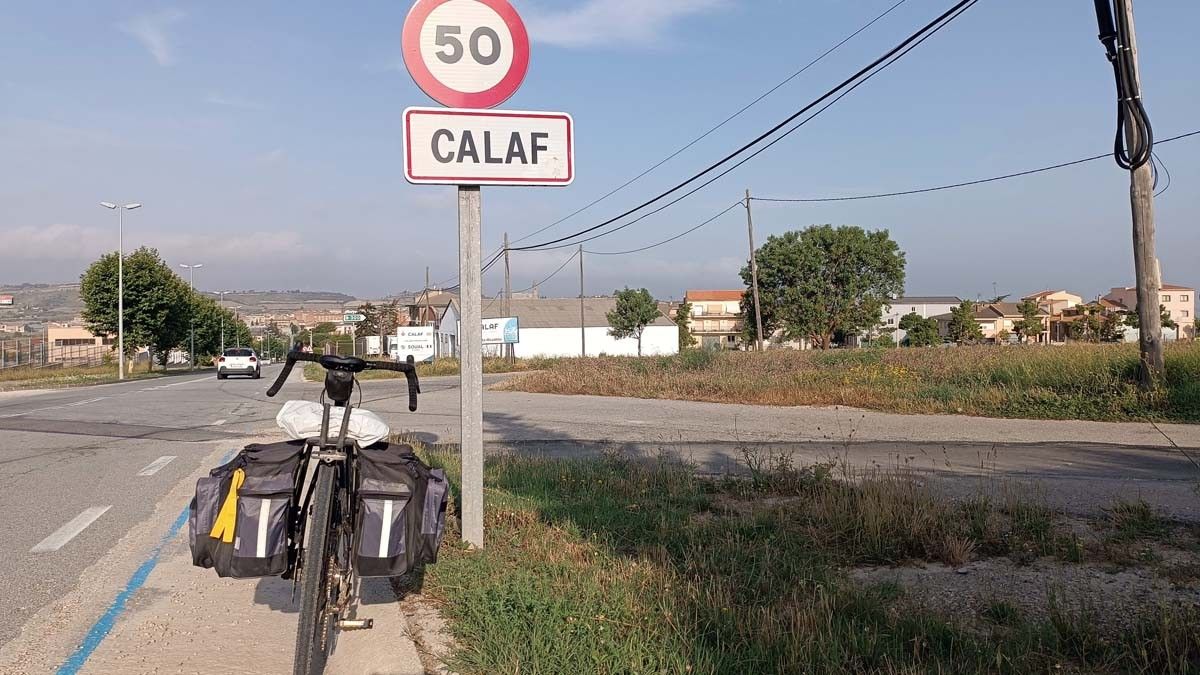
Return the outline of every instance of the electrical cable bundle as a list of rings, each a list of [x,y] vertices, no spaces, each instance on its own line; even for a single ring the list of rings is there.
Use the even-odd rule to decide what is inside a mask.
[[[1094,0],[1099,28],[1099,39],[1105,47],[1108,58],[1114,69],[1118,101],[1117,128],[1114,146],[1114,155],[1117,163],[1122,169],[1135,170],[1151,161],[1154,142],[1152,125],[1142,102],[1128,20],[1128,0],[1105,0]]]

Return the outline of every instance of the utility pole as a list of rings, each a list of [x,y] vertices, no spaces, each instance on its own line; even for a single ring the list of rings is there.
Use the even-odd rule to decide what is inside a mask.
[[[746,189],[745,206],[747,215],[750,255],[750,262],[752,281],[752,287],[756,321],[757,351],[762,352],[764,348],[763,333],[763,328],[759,295],[759,290],[754,233],[751,206],[751,194],[749,189]]]
[[[578,251],[580,271],[580,319],[581,341],[581,357],[586,357],[586,330],[584,306],[584,253],[582,245],[580,245]]]
[[[504,232],[504,249],[503,247],[505,272],[505,283],[503,311],[506,318],[511,316],[511,282],[510,265],[508,233]],[[505,358],[510,363],[514,361],[514,352],[513,345],[509,344],[504,345]]]
[[[431,310],[430,305],[430,294],[431,290],[430,285],[430,269],[427,265],[425,276],[425,310],[422,324],[429,322]]]
[[[1153,199],[1153,179],[1151,161],[1131,170],[1131,186],[1130,193],[1133,228],[1134,258],[1140,331],[1140,353],[1139,382],[1144,391],[1154,388],[1161,379],[1164,369],[1164,356],[1160,308],[1161,281],[1157,262],[1155,236],[1155,219]],[[1124,5],[1128,44],[1121,46],[1128,50],[1132,61],[1136,96],[1140,97],[1141,89],[1140,72],[1134,23],[1133,0],[1125,0]],[[1131,148],[1143,140],[1138,138],[1136,125],[1126,124],[1127,143]]]

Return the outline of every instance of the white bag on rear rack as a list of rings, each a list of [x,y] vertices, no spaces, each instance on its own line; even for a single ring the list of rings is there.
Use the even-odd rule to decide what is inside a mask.
[[[283,405],[276,419],[277,425],[294,440],[306,440],[320,435],[323,410],[322,405],[316,402],[292,400]],[[356,408],[352,410],[347,435],[365,447],[386,439],[390,436],[390,428],[377,414]],[[329,435],[332,440],[337,437],[345,410],[340,407],[331,408]]]

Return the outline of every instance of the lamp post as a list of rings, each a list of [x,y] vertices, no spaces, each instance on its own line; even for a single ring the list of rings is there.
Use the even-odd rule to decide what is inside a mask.
[[[220,306],[222,311],[220,312],[221,320],[220,326],[221,334],[221,344],[220,346],[222,356],[225,350],[225,325],[224,320],[225,316],[224,307],[224,296],[227,291],[218,291],[220,298]]]
[[[193,371],[196,367],[195,354],[194,325],[194,311],[195,307],[194,288],[194,270],[204,267],[202,263],[189,265],[180,263],[180,267],[189,270],[189,289],[192,294],[189,298],[192,308],[190,320],[190,349],[189,353],[190,359],[190,366]]]
[[[111,210],[117,210],[119,223],[118,292],[118,338],[119,360],[119,380],[125,380],[125,353],[123,336],[124,332],[123,293],[123,216],[125,211],[138,209],[143,205],[139,203],[133,203],[122,205],[110,202],[101,202],[101,206]]]

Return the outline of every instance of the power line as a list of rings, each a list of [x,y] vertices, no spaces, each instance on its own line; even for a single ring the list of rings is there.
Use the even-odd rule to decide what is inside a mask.
[[[909,51],[973,6],[979,0],[961,0],[957,4],[907,38],[889,51],[783,121],[713,164],[672,188],[615,217],[575,233],[539,244],[513,248],[512,250],[523,250],[542,249],[600,229],[656,203],[681,190],[740,156],[805,114],[848,87],[847,94],[879,71],[874,70],[886,62],[883,68],[889,66]]]
[[[796,71],[705,132],[671,154],[614,189],[571,213],[551,223],[512,242],[519,243],[539,234],[573,218],[614,195],[680,155],[746,112],[751,108],[814,66],[834,52],[903,5],[908,0],[900,0]]]
[[[674,241],[694,232],[708,225],[735,208],[744,204],[739,200],[707,220],[681,233],[657,243],[625,251],[608,252],[588,251],[584,252],[594,255],[612,256],[623,255],[641,252],[661,246]]]
[[[900,191],[836,197],[802,198],[780,198],[752,197],[753,201],[769,202],[808,203],[834,202],[864,200],[928,193],[978,185],[1031,175],[1069,167],[1111,157],[1112,153],[1108,152],[1103,154],[1029,170],[987,178],[932,187]],[[1199,130],[1160,140],[1155,144],[1163,144],[1199,135]]]
[[[967,5],[951,18],[893,57],[881,67],[863,78],[776,138],[727,169],[698,186],[671,201],[624,224],[574,242],[554,246],[546,245],[540,248],[524,247],[516,250],[554,250],[568,247],[594,240],[617,232],[665,210],[707,187],[745,164],[783,140],[807,124],[875,76],[884,71],[943,28],[978,0],[970,0]]]
[[[524,289],[513,291],[513,293],[522,293],[530,291],[543,285],[555,277],[572,261],[580,254],[577,250],[568,258],[552,273],[543,279]],[[497,298],[493,298],[489,300],[488,305],[484,307],[483,311],[486,311],[494,303]]]

